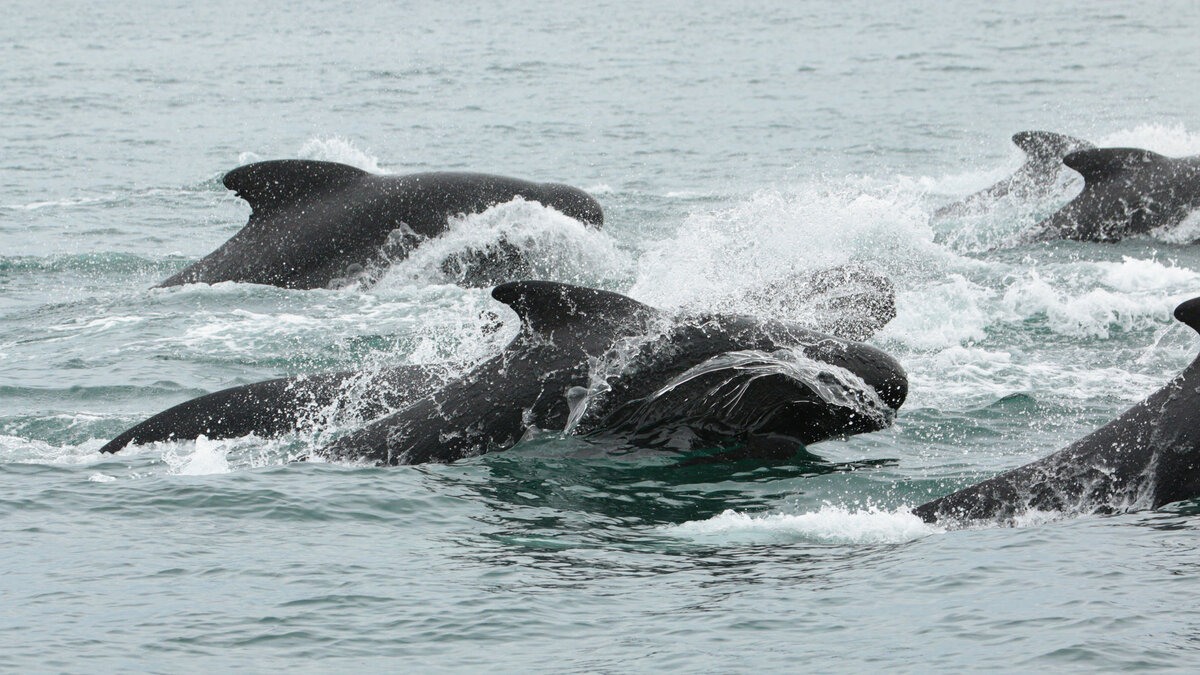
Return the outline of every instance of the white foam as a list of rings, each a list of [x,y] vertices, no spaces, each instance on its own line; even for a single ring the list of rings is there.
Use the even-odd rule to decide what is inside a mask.
[[[944,281],[930,283],[911,290],[898,292],[896,297],[897,317],[884,328],[883,335],[890,339],[894,339],[911,348],[921,350],[933,350],[983,340],[986,336],[985,330],[994,320],[989,302],[995,295],[994,291],[970,280],[960,274],[947,274]]]
[[[1139,125],[1131,129],[1119,130],[1091,140],[1099,147],[1134,147],[1143,148],[1170,156],[1184,156],[1200,154],[1200,134],[1189,132],[1183,123],[1169,124],[1154,123]]]
[[[847,508],[827,505],[817,511],[799,514],[776,513],[751,515],[729,510],[706,520],[688,522],[677,525],[665,526],[659,529],[668,535],[701,542],[725,545],[784,543],[800,541],[827,543],[861,544],[902,543],[944,531],[926,523],[904,506],[893,510],[883,510],[873,507],[852,510]]]
[[[1150,291],[1164,291],[1180,293],[1193,292],[1200,283],[1200,273],[1173,264],[1165,264],[1154,259],[1138,259],[1123,255],[1122,263],[1102,262],[1092,263],[1102,274],[1103,283],[1114,290],[1130,293],[1144,293]]]
[[[1177,226],[1162,228],[1151,233],[1154,238],[1168,243],[1184,245],[1200,241],[1200,210],[1191,211]]]
[[[9,435],[0,435],[0,463],[28,463],[35,464],[84,465],[94,463],[106,457],[98,452],[105,442],[99,439],[91,439],[79,444],[54,445],[45,441]]]
[[[225,444],[211,440],[202,435],[191,444],[175,443],[164,443],[162,458],[169,468],[168,473],[179,475],[205,475],[229,473],[231,469],[226,455]],[[180,454],[189,445],[192,451],[186,454]]]
[[[933,234],[920,203],[921,195],[917,190],[855,176],[840,181],[820,180],[799,185],[789,192],[763,191],[732,204],[691,213],[672,237],[649,245],[639,261],[637,279],[629,294],[656,306],[675,307],[692,305],[759,286],[789,271],[802,272],[858,260],[872,262],[891,276],[907,276],[915,269],[935,266],[943,273],[948,266],[971,264],[933,242]]]
[[[999,307],[1008,313],[1011,321],[1021,321],[1044,315],[1051,330],[1059,334],[1075,337],[1089,337],[1108,338],[1114,329],[1125,331],[1152,329],[1158,324],[1171,321],[1173,308],[1187,296],[1174,297],[1158,294],[1135,295],[1095,288],[1076,295],[1068,291],[1060,290],[1037,274],[1016,282],[1006,290]]]
[[[556,280],[584,285],[603,285],[608,280],[624,275],[630,263],[628,255],[618,248],[610,234],[595,229],[540,203],[518,197],[509,202],[496,205],[481,213],[456,216],[450,219],[446,233],[420,243],[405,259],[392,264],[377,284],[382,289],[411,285],[443,284],[453,281],[442,268],[443,262],[454,255],[493,248],[503,241],[519,249],[530,267],[529,278]]]

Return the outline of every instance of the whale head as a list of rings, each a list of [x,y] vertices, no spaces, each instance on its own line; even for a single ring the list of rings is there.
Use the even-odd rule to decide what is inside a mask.
[[[869,345],[818,333],[797,325],[732,315],[681,318],[661,335],[608,359],[617,366],[607,377],[600,366],[598,395],[583,427],[614,431],[641,444],[671,446],[758,444],[765,438],[771,441],[770,451],[794,452],[798,447],[830,438],[879,430],[891,425],[907,394],[907,377],[902,367],[889,354]]]
[[[546,183],[542,185],[543,195],[539,201],[545,205],[553,208],[566,215],[587,225],[599,228],[604,224],[604,216],[601,206],[591,195],[580,189],[569,185],[554,183]]]

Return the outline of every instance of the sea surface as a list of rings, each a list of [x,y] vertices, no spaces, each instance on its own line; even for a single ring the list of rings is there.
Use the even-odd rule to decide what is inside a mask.
[[[771,2],[56,2],[9,0],[0,29],[0,671],[21,672],[423,671],[614,672],[1198,670],[1200,652],[1200,503],[1113,517],[1040,514],[1012,526],[945,531],[922,524],[907,508],[1047,454],[1098,427],[1168,380],[1200,352],[1200,339],[1170,318],[1176,303],[1200,294],[1200,218],[1174,233],[1112,244],[1012,244],[1014,235],[1065,203],[1081,185],[1067,176],[1047,201],[1007,203],[937,222],[932,211],[1006,176],[1023,161],[1009,136],[1040,128],[1175,155],[1200,154],[1200,7],[1194,2],[991,3]],[[895,280],[899,315],[871,341],[898,357],[910,374],[911,394],[891,430],[813,445],[803,462],[682,467],[580,450],[582,440],[548,430],[512,450],[446,465],[382,468],[290,461],[347,430],[334,424],[275,439],[196,440],[97,453],[107,440],[153,413],[206,392],[284,375],[401,363],[470,362],[495,353],[516,330],[515,317],[482,290],[459,289],[441,275],[438,257],[504,236],[527,243],[541,277],[614,289],[666,309],[695,309],[789,273],[860,260]],[[245,224],[250,208],[220,185],[223,172],[253,160],[292,157],[336,160],[380,172],[462,169],[573,183],[597,196],[608,216],[600,234],[537,204],[518,201],[454,221],[452,232],[369,288],[303,291],[230,283],[157,289],[151,286],[215,248]],[[500,332],[483,331],[490,310],[505,321]]]

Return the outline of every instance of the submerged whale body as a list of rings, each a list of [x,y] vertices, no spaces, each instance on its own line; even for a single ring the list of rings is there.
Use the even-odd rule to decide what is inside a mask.
[[[618,293],[542,281],[506,283],[493,289],[493,297],[513,309],[523,321],[519,335],[498,355],[427,396],[316,452],[320,456],[386,465],[446,462],[513,447],[529,429],[565,430],[583,434],[615,434],[637,446],[684,450],[696,447],[727,447],[734,457],[776,457],[829,437],[882,429],[889,425],[907,393],[907,377],[897,362],[879,349],[784,323],[725,315],[673,318]]]
[[[1026,200],[1040,199],[1050,195],[1064,166],[1063,158],[1072,152],[1094,147],[1091,143],[1067,135],[1044,131],[1023,131],[1012,135],[1012,142],[1026,154],[1026,160],[1020,168],[1010,176],[957,202],[941,207],[934,212],[933,218],[941,218],[962,215],[1000,199],[1008,197]]]
[[[604,220],[600,205],[589,194],[568,185],[534,182],[490,174],[445,172],[379,176],[345,164],[310,160],[274,160],[245,165],[227,173],[223,184],[251,204],[252,213],[246,226],[215,251],[164,281],[159,286],[230,281],[264,284],[297,289],[323,288],[367,275],[390,262],[403,258],[423,240],[445,233],[451,216],[483,212],[490,207],[520,197],[555,209],[586,224],[600,228]],[[497,255],[473,262],[482,266],[482,274],[458,268],[462,261],[454,261],[456,276],[469,282],[484,283],[498,276],[520,277],[522,260],[514,247],[501,245]],[[508,276],[502,271],[513,264],[519,268]]]
[[[1066,156],[1062,162],[1085,177],[1085,185],[1079,195],[1057,212],[1034,227],[1028,238],[1034,241],[1061,239],[1112,242],[1133,234],[1143,234],[1155,229],[1177,225],[1192,211],[1200,207],[1200,156],[1172,158],[1139,148],[1099,148],[1076,152]]]
[[[1200,356],[1173,380],[1105,426],[1052,455],[915,508],[913,512],[929,523],[965,524],[974,521],[1007,521],[1031,510],[1073,513],[1110,513],[1160,507],[1170,503],[1200,497]],[[1177,306],[1174,317],[1200,333],[1200,297]]]

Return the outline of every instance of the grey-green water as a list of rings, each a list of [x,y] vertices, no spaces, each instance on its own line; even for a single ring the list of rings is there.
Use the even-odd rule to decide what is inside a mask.
[[[1048,453],[1103,423],[1167,380],[1200,350],[1199,340],[1169,318],[1176,302],[1200,294],[1200,251],[1165,239],[1005,248],[1004,240],[1069,198],[1075,183],[1044,204],[1000,204],[980,215],[931,224],[932,209],[1007,174],[1022,161],[1007,136],[1036,127],[1178,155],[1200,153],[1195,3],[959,3],[951,7],[873,3],[263,3],[16,3],[1,24],[0,309],[0,667],[14,671],[450,669],[648,671],[1196,668],[1200,663],[1200,569],[1194,504],[1127,516],[1032,520],[1023,527],[940,532],[917,523],[904,508]],[[437,276],[437,254],[505,233],[540,243],[540,275],[612,288],[663,307],[695,307],[793,270],[867,259],[896,280],[900,315],[874,339],[909,369],[912,393],[893,430],[814,446],[809,463],[678,469],[580,451],[580,440],[547,435],[504,453],[449,465],[376,469],[286,461],[341,429],[285,437],[161,444],[100,457],[102,443],[145,416],[204,392],[286,374],[387,363],[479,358],[498,347],[514,327],[483,338],[481,311],[504,309]],[[508,204],[462,221],[440,247],[399,266],[372,290],[298,291],[230,284],[149,290],[154,283],[214,248],[244,224],[249,208],[220,187],[222,172],[253,159],[299,156],[338,160],[375,170],[473,169],[578,184],[597,195],[609,217],[600,236],[534,204]]]

